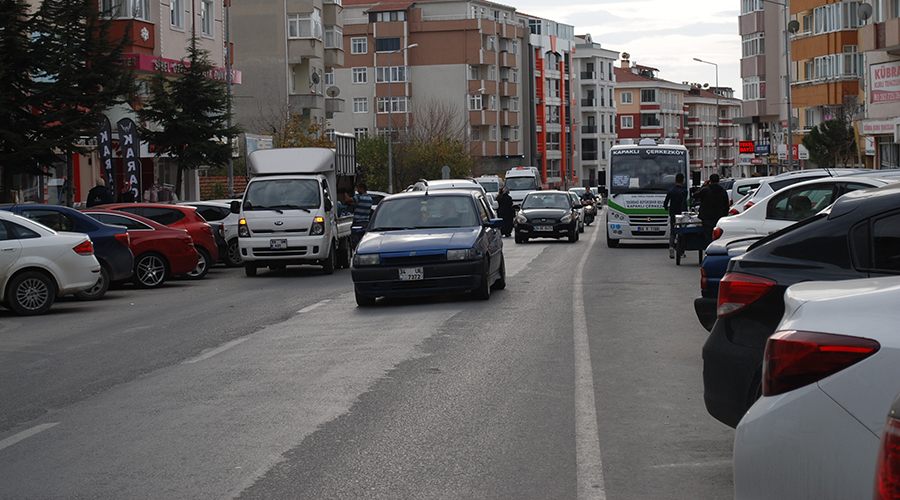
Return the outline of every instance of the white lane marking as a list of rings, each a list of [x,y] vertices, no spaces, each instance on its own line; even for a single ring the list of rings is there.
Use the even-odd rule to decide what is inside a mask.
[[[60,422],[49,423],[41,424],[25,430],[0,441],[0,451],[16,444],[19,442],[58,425]]]
[[[659,464],[650,466],[651,469],[681,468],[713,467],[726,466],[732,466],[733,461],[729,459],[725,459],[721,460],[718,460],[702,462],[689,462],[679,463]]]
[[[330,299],[326,299],[303,308],[296,312],[299,314],[307,313],[316,309],[330,302]]]
[[[584,284],[581,278],[584,274],[584,267],[601,231],[595,230],[588,246],[582,256],[576,271],[573,292],[573,320],[575,376],[576,460],[577,494],[578,500],[605,500],[606,496],[595,401],[595,395],[584,299]]]
[[[236,346],[248,340],[248,337],[244,337],[238,339],[232,340],[191,359],[186,360],[181,364],[193,364],[210,358]]]

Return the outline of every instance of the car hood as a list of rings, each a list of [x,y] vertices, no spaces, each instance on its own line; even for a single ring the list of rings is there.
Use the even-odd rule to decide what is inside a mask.
[[[530,220],[547,218],[545,219],[558,219],[570,212],[568,210],[560,209],[526,209],[521,211],[523,215]]]
[[[425,229],[390,231],[381,232],[377,231],[367,232],[357,249],[358,253],[397,253],[417,251],[456,249],[472,248],[481,232],[481,227],[468,227],[466,228],[432,229]]]

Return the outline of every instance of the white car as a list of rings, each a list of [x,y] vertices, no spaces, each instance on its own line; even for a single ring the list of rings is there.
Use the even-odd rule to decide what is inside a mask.
[[[815,179],[837,177],[861,172],[865,171],[861,169],[808,169],[788,172],[766,178],[760,182],[753,196],[741,205],[733,207],[739,212],[743,212],[759,202],[763,199],[789,186],[802,182]]]
[[[887,500],[900,498],[900,393],[892,406],[883,432],[881,449],[878,462],[875,486],[875,500]]]
[[[886,416],[900,388],[900,315],[900,277],[860,280],[801,283],[789,288],[785,295],[785,315],[775,334],[768,339],[763,364],[763,396],[752,406],[737,426],[734,445],[734,483],[736,499],[872,499],[877,460]]]
[[[87,235],[78,233],[57,232],[26,218],[4,211],[0,211],[0,303],[20,315],[34,315],[46,313],[50,309],[57,297],[73,294],[92,288],[100,277],[101,267],[94,255],[92,242]]]
[[[871,177],[826,177],[797,183],[763,199],[740,214],[720,219],[713,233],[713,238],[718,239],[724,236],[732,237],[750,235],[767,235],[790,226],[799,221],[816,214],[829,206],[842,195],[862,189],[877,188],[898,180],[894,179],[888,180]]]
[[[751,177],[749,178],[741,178],[735,180],[730,193],[730,202],[735,206],[739,200],[751,192],[757,189],[762,182],[771,179],[771,177]]]
[[[219,201],[191,201],[178,204],[195,207],[197,211],[214,229],[221,228],[220,235],[222,239],[219,250],[222,260],[230,267],[240,266],[242,262],[238,242],[238,228],[240,216],[231,212],[230,202],[226,203]]]

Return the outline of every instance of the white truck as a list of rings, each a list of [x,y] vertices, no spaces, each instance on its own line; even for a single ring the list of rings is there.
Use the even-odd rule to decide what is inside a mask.
[[[508,189],[515,206],[519,206],[522,202],[527,194],[533,191],[541,189],[541,179],[537,167],[525,166],[519,166],[508,170],[505,175],[505,185]]]
[[[351,257],[351,238],[352,215],[339,213],[337,189],[352,190],[355,173],[355,140],[351,141],[344,137],[339,137],[337,150],[322,148],[284,148],[253,151],[249,157],[248,173],[251,177],[242,200],[233,202],[231,208],[233,212],[240,214],[238,229],[240,253],[247,277],[256,276],[258,268],[282,269],[290,265],[320,265],[327,275],[339,268],[349,268]]]

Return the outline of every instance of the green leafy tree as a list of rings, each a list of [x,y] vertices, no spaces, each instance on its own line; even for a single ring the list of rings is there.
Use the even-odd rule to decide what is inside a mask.
[[[357,162],[360,167],[361,172],[360,179],[364,181],[369,189],[379,191],[387,191],[388,184],[387,167],[387,141],[382,137],[370,137],[366,136],[358,140],[357,145]]]
[[[857,150],[854,129],[844,117],[824,122],[813,128],[803,139],[803,144],[809,152],[811,161],[824,168],[840,166],[845,166],[855,158]]]
[[[296,113],[291,113],[284,121],[282,125],[278,127],[273,137],[274,146],[278,148],[287,147],[313,147],[334,148],[334,142],[330,139],[326,133],[326,128],[324,122],[312,120],[305,118],[301,115]]]
[[[208,52],[198,47],[196,35],[189,42],[187,59],[183,60],[179,74],[174,78],[162,72],[155,74],[150,83],[150,94],[145,106],[138,110],[138,116],[145,125],[141,130],[143,137],[156,146],[156,156],[168,154],[175,160],[177,167],[175,192],[181,193],[184,172],[204,166],[220,167],[226,164],[231,153],[228,139],[239,133],[238,127],[228,127],[228,98],[226,84],[209,77],[214,67],[209,58]]]

